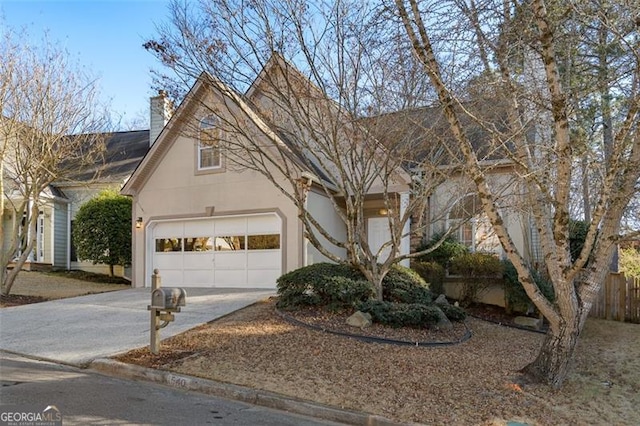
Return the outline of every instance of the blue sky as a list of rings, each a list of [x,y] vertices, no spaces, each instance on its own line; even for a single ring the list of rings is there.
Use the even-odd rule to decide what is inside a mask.
[[[167,21],[169,0],[48,0],[43,1],[21,0],[0,0],[0,25],[4,23],[15,29],[25,28],[34,40],[40,39],[46,29],[51,40],[59,43],[68,50],[72,57],[85,66],[98,78],[104,100],[111,102],[111,108],[115,117],[121,117],[124,123],[148,117],[148,99],[152,94],[150,68],[161,68],[155,58],[142,47],[143,42],[156,34],[154,25]]]

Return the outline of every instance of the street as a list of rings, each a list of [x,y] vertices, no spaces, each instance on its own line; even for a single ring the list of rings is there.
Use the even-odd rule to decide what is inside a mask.
[[[29,359],[5,353],[0,353],[0,412],[5,412],[13,406],[29,406],[41,411],[47,406],[55,406],[62,415],[63,425],[133,425],[202,425],[206,424],[225,425],[331,425],[337,424],[279,411],[190,392],[183,391],[149,383],[124,380],[101,375],[91,371]]]

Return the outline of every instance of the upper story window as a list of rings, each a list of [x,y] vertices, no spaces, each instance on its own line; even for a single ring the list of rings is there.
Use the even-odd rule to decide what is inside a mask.
[[[220,143],[220,131],[217,117],[211,115],[204,118],[200,121],[200,127],[198,149],[198,169],[203,170],[218,169],[222,167],[222,163]]]

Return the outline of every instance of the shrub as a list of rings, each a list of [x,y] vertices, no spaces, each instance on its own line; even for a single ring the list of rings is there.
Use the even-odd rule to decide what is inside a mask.
[[[588,222],[577,220],[570,220],[569,225],[569,233],[570,253],[572,262],[575,262],[579,256],[583,248],[589,226]]]
[[[632,247],[622,248],[619,251],[619,266],[620,272],[624,273],[628,277],[640,277],[640,249],[630,246]]]
[[[460,296],[460,305],[467,306],[478,301],[479,296],[491,286],[495,282],[497,278],[501,277],[503,272],[503,264],[498,258],[491,254],[487,253],[475,252],[477,253],[470,253],[455,257],[452,261],[451,267],[455,269],[457,273],[463,277],[463,281],[462,290]]]
[[[517,272],[513,264],[506,259],[503,263],[504,272],[503,273],[503,286],[505,294],[505,298],[506,310],[509,312],[514,311],[523,313],[528,311],[533,304],[524,289],[518,278]],[[552,283],[547,279],[538,270],[533,270],[532,273],[533,278],[542,293],[549,301],[553,301],[555,297]]]
[[[437,306],[440,308],[450,321],[455,322],[460,322],[465,320],[467,315],[466,311],[460,307],[447,304]]]
[[[421,303],[427,305],[431,303],[432,299],[432,294],[427,283],[418,273],[411,269],[398,265],[394,265],[383,280],[383,299],[390,302],[407,303]]]
[[[357,301],[370,299],[375,294],[373,286],[365,280],[361,273],[348,265],[343,265],[327,263],[317,263],[290,272],[281,276],[277,281],[277,289],[279,297],[278,307],[284,309],[290,309],[301,306],[328,306],[333,309],[341,307],[351,306]]]
[[[415,303],[396,303],[385,301],[370,300],[362,303],[357,307],[360,311],[369,313],[372,317],[372,321],[394,327],[404,327],[423,328],[437,324],[440,318],[440,312],[438,307]]]
[[[468,253],[468,248],[463,244],[458,242],[456,238],[449,234],[437,248],[430,252],[417,258],[420,262],[434,262],[442,266],[446,270],[449,266],[452,259],[458,256]],[[420,251],[425,250],[436,245],[443,235],[443,233],[437,233],[432,236],[428,243],[419,246],[416,251]]]
[[[444,293],[444,289],[443,285],[446,274],[446,271],[444,267],[436,262],[432,261],[428,262],[417,261],[412,264],[412,268],[427,282],[432,294],[440,294]]]
[[[131,262],[131,222],[132,202],[129,197],[123,196],[114,190],[105,190],[96,197],[82,204],[75,217],[73,233],[73,240],[79,260],[91,261],[95,264],[104,264],[110,266],[110,275],[114,276],[114,265],[130,266]]]
[[[375,296],[375,290],[372,284],[367,281],[361,272],[350,266],[326,263],[318,263],[292,271],[281,276],[277,281],[277,286],[279,297],[278,307],[283,308],[294,308],[298,306],[326,306],[332,309],[353,306],[355,302],[367,300]],[[383,280],[383,298],[392,301],[406,303],[431,303],[432,297],[427,284],[415,271],[395,264]]]

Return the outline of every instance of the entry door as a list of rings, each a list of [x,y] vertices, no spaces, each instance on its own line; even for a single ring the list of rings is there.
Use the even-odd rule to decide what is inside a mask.
[[[391,240],[391,234],[389,228],[389,219],[386,217],[378,217],[376,218],[369,218],[367,223],[368,227],[368,243],[371,249],[374,254],[387,242]],[[382,263],[388,259],[391,249],[389,245],[378,255],[378,263]]]

